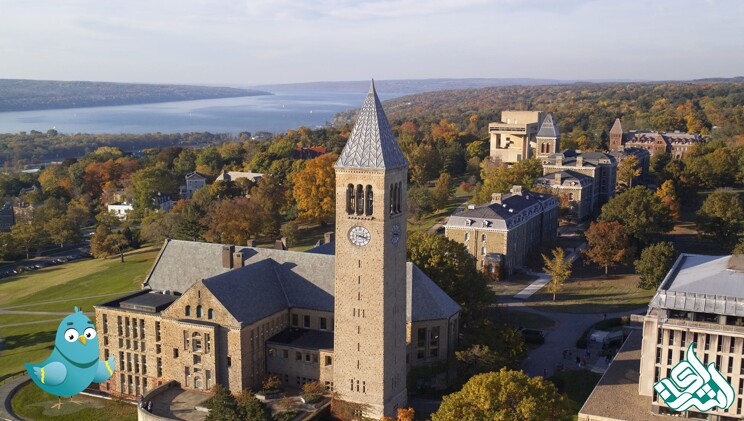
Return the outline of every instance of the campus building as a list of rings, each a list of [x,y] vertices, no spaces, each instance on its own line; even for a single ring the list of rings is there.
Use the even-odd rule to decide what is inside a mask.
[[[617,161],[613,156],[599,152],[580,152],[572,150],[566,150],[562,152],[553,154],[548,157],[542,158],[543,174],[545,176],[561,172],[566,172],[570,175],[582,174],[591,178],[591,194],[587,196],[583,194],[579,197],[574,196],[578,208],[586,207],[584,201],[589,200],[588,212],[598,212],[602,205],[611,199],[615,194],[617,171]],[[544,185],[550,180],[543,177],[539,182]]]
[[[564,170],[539,177],[535,183],[535,187],[543,189],[548,189],[552,191],[553,195],[568,202],[570,211],[569,217],[579,221],[586,219],[591,215],[594,197],[593,192],[593,179],[589,176],[570,170]]]
[[[537,135],[543,119],[543,111],[503,111],[501,115],[501,122],[490,123],[488,129],[490,137],[490,155],[491,159],[505,163],[515,163],[524,159],[529,159],[531,155],[531,148],[537,144]]]
[[[367,417],[393,416],[397,408],[407,406],[406,376],[410,368],[429,365],[433,367],[427,378],[430,386],[442,387],[448,383],[448,369],[438,369],[453,358],[458,336],[460,307],[412,263],[406,261],[406,211],[405,200],[407,165],[372,86],[348,141],[336,164],[336,241],[302,252],[174,240],[166,241],[140,292],[96,306],[96,323],[99,328],[101,357],[116,356],[117,372],[100,388],[115,396],[131,398],[173,379],[185,389],[206,391],[218,382],[236,393],[246,389],[257,391],[268,374],[279,376],[286,386],[299,388],[306,383],[319,380],[341,400],[358,406]]]
[[[450,239],[465,245],[469,253],[475,257],[479,268],[492,272],[498,268],[506,277],[524,264],[529,254],[535,251],[543,244],[548,245],[555,241],[557,234],[559,201],[553,196],[530,192],[520,186],[514,186],[508,194],[494,193],[490,203],[483,205],[470,205],[465,209],[453,214],[445,225],[445,235]]]
[[[194,171],[185,175],[185,185],[181,185],[179,189],[179,195],[181,199],[191,199],[195,191],[201,188],[206,186],[207,178],[206,176],[196,171]]]
[[[610,131],[610,150],[615,151],[625,148],[637,148],[647,150],[651,156],[660,153],[668,153],[674,158],[679,159],[683,159],[693,146],[701,143],[705,141],[704,137],[698,134],[677,131],[673,132],[665,132],[645,130],[632,130],[624,133],[619,117],[614,123]]]
[[[671,420],[675,417],[716,421],[744,420],[743,406],[744,390],[744,255],[716,256],[681,254],[651,300],[648,311],[642,319],[642,332],[632,333],[579,413],[579,421],[640,420]],[[728,409],[715,408],[704,413],[693,407],[681,413],[671,410],[656,392],[654,386],[661,378],[669,378],[673,367],[686,358],[686,350],[694,341],[696,357],[706,366],[712,363],[734,389],[735,399]],[[699,393],[696,389],[689,391],[701,398],[705,391]]]

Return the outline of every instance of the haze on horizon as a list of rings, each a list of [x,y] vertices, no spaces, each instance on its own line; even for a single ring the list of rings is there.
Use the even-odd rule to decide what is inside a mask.
[[[453,78],[541,78],[575,80],[620,79],[649,80],[679,80],[742,75],[744,67],[744,27],[739,20],[744,14],[744,2],[737,0],[435,0],[364,0],[352,1],[330,0],[169,0],[149,1],[35,0],[23,2],[0,0],[0,78],[243,85],[339,80]]]

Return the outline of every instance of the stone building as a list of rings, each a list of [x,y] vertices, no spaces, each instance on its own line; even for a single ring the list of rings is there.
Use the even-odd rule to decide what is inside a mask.
[[[279,377],[286,386],[297,387],[312,381],[321,381],[342,400],[364,406],[364,415],[374,418],[392,414],[407,403],[406,374],[413,367],[451,361],[457,343],[460,307],[412,263],[406,262],[405,199],[407,164],[399,149],[373,86],[346,146],[336,165],[337,205],[336,242],[300,252],[172,240],[165,243],[140,292],[95,307],[102,356],[116,356],[118,370],[100,389],[117,396],[132,398],[166,381],[175,380],[185,389],[206,391],[217,382],[237,393],[245,389],[260,390],[262,380],[270,373]],[[431,384],[447,384],[447,370],[430,375]]]
[[[582,195],[581,202],[590,199],[590,212],[598,212],[602,205],[615,195],[617,168],[617,161],[613,156],[599,152],[588,152],[582,153],[571,150],[566,150],[542,159],[543,171],[544,176],[563,171],[569,171],[591,177],[592,181],[592,191],[590,196],[586,197]],[[578,202],[578,207],[585,206]]]
[[[560,133],[554,119],[552,113],[548,113],[544,119],[536,136],[537,143],[536,150],[536,156],[539,158],[547,157],[554,153],[560,151]]]
[[[632,130],[624,133],[619,117],[614,123],[610,131],[610,151],[616,151],[625,148],[635,148],[647,150],[651,156],[660,153],[668,153],[674,158],[679,159],[683,159],[692,147],[705,141],[704,137],[698,134],[679,132],[681,131],[669,132],[664,132],[645,130]]]
[[[194,171],[185,175],[185,185],[180,186],[179,190],[179,194],[182,199],[191,199],[195,191],[205,186],[206,186],[207,177],[204,175],[196,171]]]
[[[716,256],[681,254],[658,289],[643,320],[642,336],[637,332],[631,335],[579,413],[579,421],[640,420],[660,420],[671,419],[669,415],[686,419],[700,419],[714,421],[731,421],[744,419],[744,317],[744,255]],[[695,355],[706,366],[712,363],[734,389],[735,399],[728,409],[714,408],[704,413],[693,407],[682,413],[670,410],[653,387],[662,378],[668,378],[673,367],[685,358],[685,352],[694,341]]]
[[[542,245],[548,245],[556,240],[558,225],[558,201],[554,196],[539,194],[527,191],[520,186],[514,186],[508,194],[494,193],[491,203],[483,205],[470,205],[465,209],[452,215],[444,227],[447,238],[464,244],[469,252],[476,258],[478,267],[490,272],[495,268],[487,266],[489,261],[502,262],[502,273],[508,276],[524,264],[528,255],[536,250]]]
[[[237,179],[244,178],[250,181],[255,184],[264,175],[263,173],[245,172],[223,170],[217,177],[215,181],[236,181]]]
[[[490,123],[488,128],[490,136],[490,155],[491,159],[506,163],[514,163],[531,157],[531,148],[535,147],[537,143],[537,134],[543,119],[543,111],[503,111],[501,115],[501,122]]]
[[[535,187],[546,189],[550,189],[555,196],[567,201],[570,207],[570,218],[580,221],[585,219],[591,216],[593,196],[593,179],[589,176],[569,170],[552,173],[540,177],[536,180]]]

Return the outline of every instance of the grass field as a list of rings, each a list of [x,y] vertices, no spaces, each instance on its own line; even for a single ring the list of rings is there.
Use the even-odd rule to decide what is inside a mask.
[[[0,281],[0,309],[12,308],[18,311],[42,311],[70,313],[75,305],[88,312],[93,310],[93,305],[115,298],[123,292],[139,289],[159,250],[151,248],[132,252],[125,257],[125,263],[120,263],[118,259],[77,261],[26,273]],[[16,314],[0,314],[0,337],[5,338],[6,346],[0,353],[0,382],[24,371],[23,362],[39,362],[44,360],[52,349],[54,337],[59,321],[66,315]],[[39,323],[16,326],[7,326],[26,322],[39,322]],[[84,298],[82,297],[106,295],[102,297]]]
[[[44,392],[33,383],[28,383],[20,389],[14,397],[11,403],[14,412],[24,418],[39,421],[49,420],[58,421],[71,421],[84,420],[97,421],[112,420],[133,421],[137,420],[136,406],[122,401],[98,399],[82,395],[75,396],[76,400],[82,402],[79,404],[71,403],[66,398],[62,400],[63,404],[59,410],[50,406],[58,402],[57,397]]]

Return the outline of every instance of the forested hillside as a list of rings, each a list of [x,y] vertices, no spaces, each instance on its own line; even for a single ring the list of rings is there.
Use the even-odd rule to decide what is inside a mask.
[[[181,85],[116,83],[76,81],[52,81],[9,79],[0,79],[0,112],[14,111],[123,105],[177,101],[262,95],[269,95],[269,92],[250,89]]]

